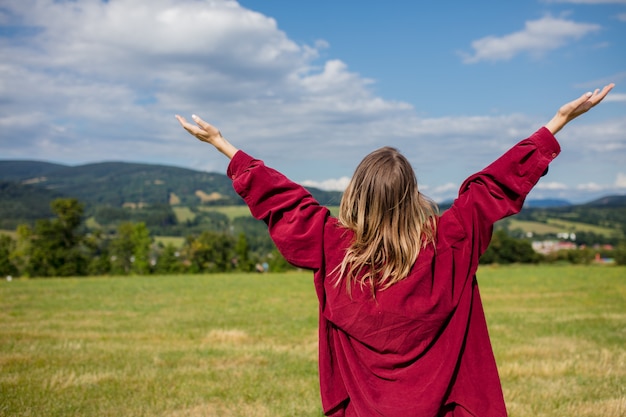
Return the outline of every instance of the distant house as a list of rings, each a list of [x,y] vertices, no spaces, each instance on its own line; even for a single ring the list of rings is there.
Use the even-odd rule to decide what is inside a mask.
[[[535,252],[545,255],[555,252],[563,250],[574,250],[578,248],[576,244],[572,242],[568,241],[552,240],[546,240],[542,241],[532,241],[532,247]]]

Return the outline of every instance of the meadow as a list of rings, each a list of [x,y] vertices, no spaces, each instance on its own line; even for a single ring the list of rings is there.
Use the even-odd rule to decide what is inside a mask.
[[[310,272],[295,272],[280,274],[234,274],[14,280],[0,282],[0,416],[150,416],[179,417],[214,416],[321,416],[317,376],[317,303]],[[626,416],[626,267],[542,265],[480,267],[479,280],[492,340],[511,417],[572,416]]]

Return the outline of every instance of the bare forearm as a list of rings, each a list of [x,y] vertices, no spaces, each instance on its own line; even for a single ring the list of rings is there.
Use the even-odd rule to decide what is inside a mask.
[[[565,126],[567,122],[567,118],[558,114],[557,113],[547,124],[546,122],[545,126],[554,136],[558,132]]]
[[[214,143],[215,148],[223,154],[230,159],[232,159],[237,152],[239,150],[224,138],[222,136],[221,140]]]

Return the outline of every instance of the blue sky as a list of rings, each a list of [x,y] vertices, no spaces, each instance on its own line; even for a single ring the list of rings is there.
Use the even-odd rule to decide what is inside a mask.
[[[565,198],[578,203],[608,194],[626,194],[626,0],[567,0],[446,2],[325,0],[310,2],[254,0],[240,2],[217,0],[75,0],[0,0],[0,159],[44,160],[74,165],[102,161],[123,161],[167,164],[223,173],[228,161],[209,147],[186,134],[173,117],[176,112],[188,117],[194,112],[217,126],[235,145],[260,158],[298,182],[328,189],[342,189],[363,155],[386,144],[400,149],[412,161],[422,190],[439,202],[453,197],[464,178],[488,164],[501,153],[542,126],[562,104],[590,90],[615,81],[616,87],[601,105],[557,134],[564,150],[530,198]]]

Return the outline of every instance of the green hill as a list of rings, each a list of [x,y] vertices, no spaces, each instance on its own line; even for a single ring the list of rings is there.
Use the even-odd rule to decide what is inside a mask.
[[[106,162],[72,166],[35,161],[0,161],[0,179],[2,186],[0,193],[0,228],[9,229],[21,222],[32,223],[35,219],[50,216],[49,202],[56,197],[74,197],[85,204],[88,216],[99,215],[99,221],[137,220],[143,216],[150,217],[153,223],[163,226],[171,225],[174,214],[170,207],[187,207],[194,210],[208,207],[244,205],[243,201],[234,191],[231,180],[225,174],[211,173],[164,165],[117,162]],[[312,195],[325,205],[338,205],[341,194],[310,188]],[[128,210],[135,210],[131,217]]]
[[[165,204],[193,206],[198,205],[235,205],[243,203],[233,189],[231,180],[223,174],[205,172],[171,166],[120,162],[105,162],[74,166],[70,166],[33,161],[0,161],[0,180],[17,182],[22,185],[28,184],[46,190],[53,190],[62,195],[74,197],[88,204],[107,205],[118,207],[128,204]],[[337,204],[341,194],[337,192],[328,192],[310,188],[311,193],[323,204]]]
[[[63,196],[56,191],[44,189],[30,185],[24,185],[13,182],[5,181],[0,180],[0,229],[10,230],[15,228],[20,223],[30,223],[33,219],[46,218],[51,216],[50,202],[54,199]]]

